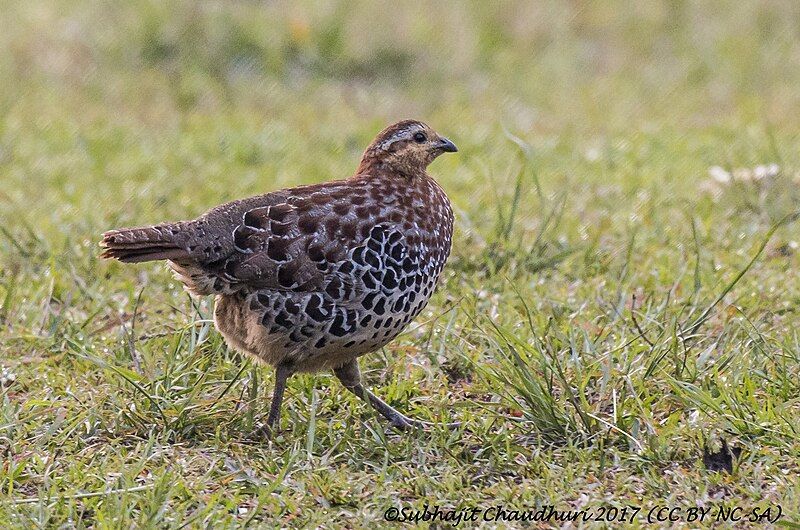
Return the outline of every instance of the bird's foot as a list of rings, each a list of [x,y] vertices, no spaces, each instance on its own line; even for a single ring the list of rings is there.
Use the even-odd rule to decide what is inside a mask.
[[[444,427],[453,430],[461,427],[461,422],[430,422],[409,417],[392,408],[392,412],[388,411],[379,411],[388,419],[391,426],[400,431],[409,431],[415,429],[425,430],[436,427]]]
[[[388,420],[391,426],[400,431],[408,431],[414,429],[420,429],[425,430],[432,427],[443,426],[450,429],[456,429],[462,426],[460,422],[443,423],[429,422],[408,417],[385,402],[362,385],[358,366],[355,359],[340,367],[335,368],[334,372],[346,389],[367,402],[382,416]]]
[[[276,433],[275,429],[267,424],[261,426],[256,428],[251,432],[249,437],[254,440],[261,441],[268,440],[272,440]]]

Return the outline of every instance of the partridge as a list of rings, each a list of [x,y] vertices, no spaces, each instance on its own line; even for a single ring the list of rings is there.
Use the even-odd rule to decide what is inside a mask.
[[[229,346],[276,368],[275,386],[266,425],[270,433],[279,418],[287,378],[294,373],[331,369],[344,387],[369,403],[396,428],[422,427],[429,424],[403,415],[363,386],[356,358],[376,350],[393,340],[426,306],[450,252],[454,217],[446,192],[426,173],[427,166],[442,153],[458,151],[455,145],[422,122],[406,120],[387,127],[368,146],[354,175],[347,179],[286,189],[220,205],[194,220],[107,231],[102,237],[103,257],[130,263],[165,260],[193,295],[215,295],[214,322]]]

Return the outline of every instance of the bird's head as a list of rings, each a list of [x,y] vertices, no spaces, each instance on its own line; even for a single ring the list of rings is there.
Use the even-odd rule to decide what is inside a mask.
[[[447,152],[456,152],[457,148],[450,140],[438,134],[427,125],[421,122],[412,120],[406,120],[391,125],[380,132],[366,150],[361,161],[359,172],[371,169],[387,169],[394,170],[409,176],[424,171],[431,162],[441,154]]]

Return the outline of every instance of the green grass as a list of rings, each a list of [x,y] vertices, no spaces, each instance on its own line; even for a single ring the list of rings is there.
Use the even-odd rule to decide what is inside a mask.
[[[791,2],[457,3],[286,3],[134,2],[120,4],[64,1],[45,3],[2,2],[0,9],[0,494],[0,520],[10,527],[170,528],[260,526],[381,527],[386,508],[423,506],[588,509],[604,507],[783,506],[783,521],[800,525],[800,294],[797,213],[800,209],[800,39],[800,10]],[[161,264],[127,266],[97,260],[99,234],[108,228],[192,217],[221,202],[274,189],[344,177],[353,171],[363,146],[388,122],[409,117],[423,119],[461,148],[430,167],[453,201],[458,216],[453,254],[431,304],[405,334],[361,363],[369,386],[393,405],[424,420],[462,420],[464,428],[398,435],[327,374],[291,378],[279,435],[270,443],[251,434],[265,420],[273,375],[227,348],[210,323],[212,299],[191,300]],[[703,445],[718,446],[722,438],[743,451],[730,474],[707,471],[702,463]]]

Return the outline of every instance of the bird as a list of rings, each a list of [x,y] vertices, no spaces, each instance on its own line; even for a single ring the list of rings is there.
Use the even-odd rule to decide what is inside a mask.
[[[443,189],[426,170],[440,154],[458,152],[454,143],[419,120],[404,120],[384,128],[365,150],[354,174],[348,178],[284,189],[219,205],[193,220],[111,230],[102,234],[100,257],[133,264],[164,259],[190,294],[215,297],[214,322],[228,346],[275,368],[275,384],[264,432],[271,435],[279,419],[287,379],[293,374],[331,370],[345,388],[368,403],[396,429],[426,428],[434,424],[404,415],[364,387],[357,359],[390,343],[423,310],[431,296],[451,250],[454,216],[450,201]],[[455,429],[459,422],[445,424]]]

